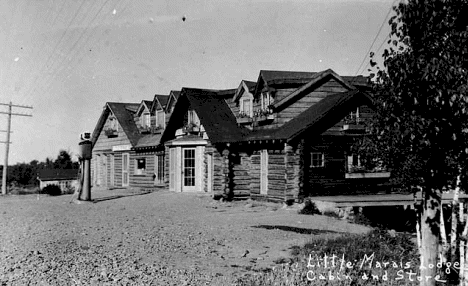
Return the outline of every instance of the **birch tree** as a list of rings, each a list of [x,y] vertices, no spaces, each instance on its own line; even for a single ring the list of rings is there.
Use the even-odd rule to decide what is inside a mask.
[[[452,190],[457,187],[457,177],[460,176],[461,188],[466,181],[466,173],[468,165],[468,98],[467,93],[468,65],[468,33],[467,25],[468,5],[466,0],[421,0],[401,3],[394,7],[395,15],[389,22],[391,29],[389,47],[383,53],[383,66],[377,65],[373,54],[371,54],[371,71],[373,76],[376,115],[370,124],[371,135],[363,141],[361,156],[365,158],[380,158],[391,169],[393,180],[403,188],[411,190],[417,187],[422,190],[421,223],[421,275],[433,278],[421,280],[421,285],[435,285],[436,267],[430,268],[429,265],[436,265],[439,250],[441,198],[443,190]]]

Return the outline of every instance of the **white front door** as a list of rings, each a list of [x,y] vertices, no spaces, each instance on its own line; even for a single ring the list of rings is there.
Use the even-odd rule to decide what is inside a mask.
[[[200,170],[196,170],[196,155],[195,148],[183,148],[182,151],[182,191],[196,191],[196,173]]]
[[[128,153],[122,153],[122,186],[129,186],[129,162],[130,162]]]

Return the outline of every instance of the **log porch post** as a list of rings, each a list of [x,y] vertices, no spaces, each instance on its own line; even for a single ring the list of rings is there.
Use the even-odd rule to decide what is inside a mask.
[[[284,145],[284,155],[285,177],[285,183],[284,198],[285,202],[292,200],[297,200],[301,192],[300,175],[299,153],[290,144],[286,143]]]
[[[223,195],[224,199],[231,200],[233,197],[231,177],[231,169],[230,155],[231,153],[229,149],[229,144],[227,144],[225,148],[222,152],[222,164],[223,180],[222,185]]]

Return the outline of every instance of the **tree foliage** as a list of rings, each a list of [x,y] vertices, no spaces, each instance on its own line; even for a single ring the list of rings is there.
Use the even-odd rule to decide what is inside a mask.
[[[37,160],[33,160],[28,163],[18,163],[14,165],[8,167],[7,183],[12,184],[16,184],[22,186],[34,186],[38,184],[37,176],[40,169],[79,169],[79,162],[73,162],[69,151],[64,150],[60,150],[59,154],[55,160],[48,158],[47,157],[45,161],[41,162]]]
[[[371,124],[371,136],[361,143],[364,157],[369,163],[371,158],[380,157],[391,170],[395,180],[403,187],[425,186],[435,189],[453,188],[457,176],[461,171],[464,175],[468,166],[468,101],[467,90],[468,68],[468,37],[467,24],[468,6],[467,1],[454,0],[444,1],[426,1],[403,2],[394,8],[396,15],[390,19],[391,37],[388,42],[390,46],[382,55],[384,62],[383,68],[377,66],[372,53],[371,63],[374,72],[373,76],[376,115]]]

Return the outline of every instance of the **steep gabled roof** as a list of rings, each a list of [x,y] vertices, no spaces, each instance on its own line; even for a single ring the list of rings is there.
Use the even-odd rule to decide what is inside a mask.
[[[155,147],[159,145],[160,141],[162,135],[160,134],[144,134],[146,135],[142,135],[138,141],[138,142],[134,147],[138,149],[138,148],[151,147]]]
[[[242,94],[242,92],[241,92],[243,89],[249,91],[249,92],[253,92],[254,91],[256,86],[256,82],[246,81],[247,80],[242,80],[234,95],[232,99],[232,101],[237,101]]]
[[[139,107],[138,106],[137,113],[138,117],[144,109],[146,107],[150,112],[153,101],[147,100],[142,100]]]
[[[156,94],[152,103],[150,111],[151,111],[152,114],[158,107],[159,105],[165,112],[166,108],[166,105],[168,101],[169,97],[169,95],[162,95]]]
[[[173,139],[173,133],[183,119],[183,116],[189,107],[193,108],[199,117],[200,121],[212,143],[227,142],[234,142],[239,141],[250,131],[242,127],[238,126],[234,115],[223,97],[232,97],[236,89],[224,90],[216,90],[189,88],[183,88],[178,101],[175,107],[174,112],[162,137],[160,142],[164,142]]]
[[[355,87],[349,84],[342,78],[331,69],[327,69],[327,70],[316,73],[313,75],[309,82],[308,82],[290,94],[278,101],[273,104],[273,109],[277,109],[292,101],[305,92],[309,92],[315,87],[322,82],[331,78],[335,79],[336,81],[349,90],[355,89]]]
[[[274,136],[275,138],[292,140],[307,131],[311,134],[321,134],[334,125],[349,113],[354,108],[363,104],[372,104],[372,98],[356,89],[354,89],[347,92],[329,95],[300,114],[286,123],[275,132]]]
[[[289,84],[300,85],[305,84],[310,81],[315,74],[315,72],[308,72],[286,71],[261,70],[258,78],[254,93],[253,93],[255,97],[260,93],[264,86],[267,85],[269,86],[277,84],[285,84],[285,83]]]
[[[372,105],[372,100],[367,94],[363,93],[356,89],[346,92],[329,95],[277,129],[269,129],[253,132],[243,139],[247,141],[256,140],[264,140],[277,139],[290,141],[307,132],[311,135],[317,135],[321,134],[334,125],[344,117],[354,108],[360,105],[365,104]]]
[[[169,97],[167,102],[166,105],[168,107],[173,104],[174,104],[175,101],[176,103],[180,95],[181,91],[171,90],[169,94]]]
[[[134,110],[137,110],[140,104],[136,103],[128,103],[108,102],[105,107],[103,111],[93,132],[91,141],[93,146],[96,142],[98,137],[99,136],[110,113],[113,114],[132,145],[135,146],[139,140],[140,134],[136,125],[133,119]]]
[[[63,180],[74,180],[78,178],[78,169],[42,169],[38,170],[38,179],[42,181]]]

